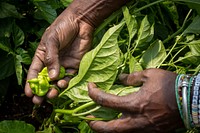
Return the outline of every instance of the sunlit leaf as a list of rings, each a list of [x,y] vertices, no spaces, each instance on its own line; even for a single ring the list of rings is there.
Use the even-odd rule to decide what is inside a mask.
[[[21,57],[18,55],[16,55],[15,58],[15,70],[17,78],[18,84],[21,85],[22,84],[22,80],[23,74],[22,76],[23,73],[21,61]]]
[[[132,38],[136,35],[137,31],[137,22],[134,15],[133,17],[129,12],[128,8],[126,7],[124,7],[123,10],[124,18],[128,29],[129,35],[129,43],[130,43]]]
[[[199,23],[200,25],[200,16],[199,15],[195,17],[192,22],[186,29],[183,33],[184,34],[192,33],[196,34],[200,34],[200,28]]]
[[[145,16],[142,21],[138,32],[137,35],[136,45],[139,47],[140,47],[144,46],[146,42],[150,42],[152,40],[154,33],[154,25],[151,26],[148,20],[147,16]]]
[[[158,40],[154,42],[150,45],[150,46],[144,53],[140,60],[141,64],[142,64],[143,68],[155,68],[159,65],[161,61],[163,61],[164,58],[165,60],[166,52],[165,48],[164,46],[162,42],[163,41]]]
[[[86,102],[91,100],[87,93],[87,83],[90,82],[94,82],[98,85],[97,86],[103,89],[107,90],[111,87],[115,80],[117,73],[117,67],[119,64],[119,50],[117,42],[117,39],[120,31],[124,24],[125,23],[122,23],[118,25],[113,27],[106,32],[100,43],[96,48],[89,52],[85,54],[85,55],[81,61],[78,75],[71,80],[68,87],[61,95],[66,95],[72,99],[76,102]]]

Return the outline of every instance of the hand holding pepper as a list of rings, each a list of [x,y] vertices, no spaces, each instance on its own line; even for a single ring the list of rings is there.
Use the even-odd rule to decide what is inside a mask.
[[[76,72],[79,66],[79,63],[82,57],[90,48],[92,37],[93,30],[94,28],[87,23],[80,21],[76,20],[76,15],[71,12],[70,10],[66,9],[53,23],[45,32],[43,35],[39,45],[36,51],[31,65],[28,72],[27,79],[27,80],[32,79],[37,77],[39,72],[45,67],[43,66],[47,66],[49,74],[50,80],[54,80],[58,79],[59,71],[59,69],[61,65],[65,67],[67,72],[72,74]],[[29,97],[33,97],[33,101],[35,104],[39,104],[43,101],[43,97],[38,97],[37,95],[33,95],[32,90],[31,90],[28,82],[27,81],[25,88],[25,94]],[[66,78],[62,80],[57,83],[60,88],[64,88],[66,87],[69,80],[68,76]],[[52,98],[58,95],[58,93],[56,89],[52,88],[48,93],[47,96],[48,98]]]
[[[31,65],[28,72],[27,80],[32,79],[37,77],[39,72],[46,66],[48,69],[48,73],[51,80],[58,80],[59,70],[60,66],[64,66],[67,72],[74,74],[78,69],[80,61],[84,54],[89,50],[91,46],[92,36],[95,26],[96,27],[106,18],[116,10],[126,3],[131,0],[108,0],[110,1],[104,0],[73,0],[69,7],[62,12],[51,25],[47,28],[42,37],[39,45],[36,51]],[[44,97],[39,97],[33,94],[28,82],[27,82],[25,86],[25,94],[29,97],[33,97],[33,102],[36,104],[41,104]],[[57,82],[58,87],[62,88],[66,88],[70,78],[67,77]],[[57,90],[52,88],[47,94],[47,98],[52,98],[58,95]]]
[[[108,122],[102,121],[93,121],[89,122],[90,127],[97,132],[102,133],[129,133],[142,132],[140,133],[149,132],[171,132],[179,127],[183,126],[183,125],[178,109],[175,96],[175,88],[174,90],[176,75],[175,73],[159,69],[148,69],[143,71],[130,74],[122,74],[119,78],[124,85],[141,86],[140,90],[138,92],[130,94],[126,96],[117,96],[106,93],[98,89],[94,83],[89,83],[88,87],[89,91],[89,96],[97,103],[103,106],[118,110],[122,112],[122,116],[118,119],[109,121]]]

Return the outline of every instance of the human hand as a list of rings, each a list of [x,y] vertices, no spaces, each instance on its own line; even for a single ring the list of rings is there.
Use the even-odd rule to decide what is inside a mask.
[[[118,119],[112,120],[107,122],[103,121],[90,121],[89,126],[95,131],[101,133],[116,133],[143,132],[141,133],[148,132],[170,132],[179,127],[183,126],[181,118],[179,114],[178,107],[176,101],[174,85],[175,87],[175,80],[177,75],[175,73],[159,69],[148,69],[143,71],[130,74],[123,74],[118,77],[124,85],[141,86],[140,91],[124,96],[117,96],[110,94],[108,94],[98,89],[94,83],[89,83],[88,86],[89,91],[89,95],[96,103],[101,105],[107,107],[118,110],[118,111],[122,112],[122,116]]]
[[[37,77],[38,73],[47,65],[49,77],[52,81],[57,80],[59,73],[60,65],[64,66],[67,72],[74,74],[78,69],[80,61],[84,54],[90,49],[94,27],[83,21],[78,19],[76,15],[67,8],[62,14],[58,16],[56,20],[47,28],[43,35],[35,53],[33,60],[28,72],[27,80]],[[33,103],[37,104],[41,104],[44,98],[33,94],[28,82],[26,82],[25,89],[25,94],[29,97],[33,97]],[[60,88],[66,88],[68,83],[70,79],[68,76],[63,79],[58,81],[57,84]],[[57,96],[59,92],[55,88],[51,88],[47,94],[47,98],[53,98]]]

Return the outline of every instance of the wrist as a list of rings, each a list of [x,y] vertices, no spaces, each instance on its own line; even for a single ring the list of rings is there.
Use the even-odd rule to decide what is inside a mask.
[[[103,20],[113,13],[113,12],[117,10],[129,1],[131,0],[117,0],[119,1],[113,0],[74,0],[70,5],[68,8],[73,14],[75,14],[77,20],[83,21],[89,24],[94,27],[96,27],[101,24]]]

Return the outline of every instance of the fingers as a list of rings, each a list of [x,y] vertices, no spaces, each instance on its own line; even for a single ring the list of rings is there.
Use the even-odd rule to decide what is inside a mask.
[[[48,35],[48,39],[43,39],[42,39],[40,43],[44,46],[47,47],[45,53],[46,51],[44,58],[45,56],[44,61],[46,67],[47,65],[48,71],[48,73],[51,80],[56,80],[58,78],[59,74],[60,67],[59,58],[59,43],[57,38],[56,40],[56,36],[55,33],[49,33]],[[47,30],[46,32],[48,32]],[[45,34],[44,37],[45,38]]]
[[[154,128],[153,127],[148,121],[145,117],[136,117],[134,118],[130,116],[122,119],[118,119],[106,122],[104,121],[91,121],[90,120],[89,125],[94,131],[102,133],[125,133],[140,132],[144,132],[144,126],[146,130],[149,126],[150,127]],[[147,129],[150,131],[153,129]]]
[[[68,85],[69,82],[71,78],[71,76],[68,76],[62,79],[57,82],[57,86],[62,89],[65,89]],[[78,70],[72,69],[68,69],[66,70],[67,74],[69,74],[74,75],[77,71]]]
[[[139,86],[143,84],[141,83],[144,83],[146,79],[146,77],[144,75],[144,71],[139,71],[141,72],[136,72],[129,74],[122,74],[119,76],[119,80],[125,85]]]
[[[36,95],[34,95],[32,99],[32,102],[36,105],[41,105],[44,99],[44,97],[40,97]]]
[[[134,93],[130,94],[132,95],[122,96],[118,96],[106,93],[97,88],[97,86],[93,83],[89,83],[88,86],[89,96],[97,103],[105,107],[107,107],[118,110],[119,111],[130,111],[130,110],[134,112],[134,108],[133,104],[137,104],[135,105],[139,104],[135,102],[138,102],[137,93],[138,92]],[[136,99],[137,100],[132,100],[132,99]],[[129,106],[133,105],[132,106],[132,107]]]
[[[36,78],[38,74],[42,69],[44,66],[42,60],[43,56],[44,57],[41,53],[40,55],[39,52],[36,52],[35,57],[34,55],[33,61],[29,69],[27,76],[27,80],[34,78]],[[31,97],[33,96],[32,91],[30,87],[28,82],[26,82],[25,88],[25,92],[26,96]]]

